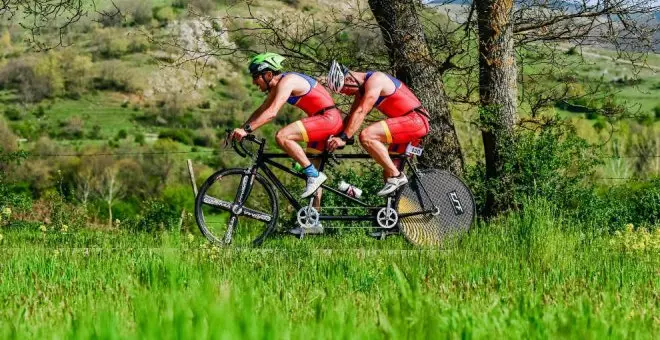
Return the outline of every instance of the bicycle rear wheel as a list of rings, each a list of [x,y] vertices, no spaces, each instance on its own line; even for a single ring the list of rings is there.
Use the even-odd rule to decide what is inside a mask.
[[[198,226],[203,235],[210,241],[218,245],[225,246],[231,244],[241,246],[260,245],[276,226],[278,215],[278,204],[276,195],[270,183],[258,173],[253,176],[248,169],[226,169],[215,173],[207,179],[200,189],[195,204],[195,213]]]
[[[467,231],[472,224],[475,214],[475,206],[473,197],[469,189],[460,179],[448,172],[435,169],[427,169],[418,172],[419,178],[412,176],[411,180],[401,193],[397,203],[397,209],[399,214],[409,213],[429,210],[433,210],[434,203],[437,209],[435,213],[431,213],[400,218],[399,228],[404,237],[413,244],[436,246],[440,245],[444,239],[450,235]]]

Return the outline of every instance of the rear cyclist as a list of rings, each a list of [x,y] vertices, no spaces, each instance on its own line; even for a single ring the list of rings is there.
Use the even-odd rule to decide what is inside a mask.
[[[279,130],[276,135],[276,141],[283,150],[303,167],[303,171],[307,178],[306,187],[301,197],[306,198],[317,192],[314,204],[317,208],[320,204],[321,189],[317,191],[328,177],[317,169],[308,158],[298,142],[303,141],[307,143],[307,151],[311,153],[320,153],[325,149],[328,138],[332,135],[336,135],[343,130],[342,116],[329,93],[313,78],[304,74],[293,72],[282,73],[283,68],[281,63],[286,58],[274,53],[264,53],[252,57],[248,67],[255,85],[268,94],[263,104],[251,115],[242,128],[235,129],[232,133],[232,138],[239,140],[263,125],[273,120],[285,102],[301,109],[309,116],[292,123]],[[305,234],[323,233],[323,227],[320,224],[304,229]],[[300,234],[303,230],[297,228],[290,231],[295,234]]]
[[[378,71],[358,72],[353,72],[333,61],[327,77],[327,84],[332,91],[355,97],[348,119],[343,131],[329,141],[329,150],[331,151],[346,144],[346,140],[355,134],[368,113],[375,107],[389,118],[375,123],[362,130],[359,136],[361,144],[374,159],[379,164],[384,168],[385,186],[377,194],[383,196],[389,195],[408,182],[406,177],[388,154],[399,154],[404,153],[409,142],[415,146],[419,145],[421,138],[430,133],[429,116],[419,100],[404,83],[390,75]],[[384,145],[389,143],[389,148]]]

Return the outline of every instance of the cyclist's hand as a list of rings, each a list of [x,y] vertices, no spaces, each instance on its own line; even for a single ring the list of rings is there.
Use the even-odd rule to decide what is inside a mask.
[[[237,128],[233,130],[232,135],[232,139],[239,141],[240,141],[248,134],[244,129],[240,128]]]
[[[338,148],[343,147],[346,145],[346,142],[341,139],[342,138],[336,137],[331,137],[328,141],[327,145],[328,147],[328,151],[333,152]]]

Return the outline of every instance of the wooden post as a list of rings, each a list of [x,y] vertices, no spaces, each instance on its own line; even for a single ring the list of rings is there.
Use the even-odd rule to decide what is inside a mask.
[[[190,177],[191,184],[193,191],[195,199],[198,193],[196,184],[192,162],[189,158],[187,161],[188,169]]]

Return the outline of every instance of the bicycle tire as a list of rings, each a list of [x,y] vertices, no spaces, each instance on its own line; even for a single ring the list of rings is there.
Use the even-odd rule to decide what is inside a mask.
[[[255,220],[257,225],[264,223],[264,229],[256,231],[256,237],[250,242],[254,246],[260,246],[276,227],[279,213],[279,204],[277,196],[271,183],[260,174],[256,173],[253,181],[249,185],[242,205],[244,205],[238,215],[232,211],[234,200],[231,196],[232,192],[236,198],[239,190],[240,182],[244,176],[250,176],[248,169],[232,168],[218,171],[213,174],[203,183],[195,200],[195,215],[197,224],[202,234],[211,242],[218,245],[225,246],[232,242],[226,242],[226,230],[223,238],[218,237],[215,227],[223,222],[213,222],[214,227],[210,228],[211,221],[206,221],[212,217],[220,221],[229,214],[230,218],[226,221],[228,230],[232,216],[236,215],[235,230],[231,234],[239,231],[239,227],[248,227],[247,223],[239,223],[242,221]],[[248,204],[248,200],[258,194],[260,208],[255,207],[254,203]],[[231,182],[238,182],[239,186],[232,191]],[[263,212],[263,206],[267,207],[269,212]],[[205,207],[209,207],[208,212],[205,217]],[[266,216],[270,216],[270,220],[266,221]],[[262,202],[265,197],[269,202]],[[218,198],[222,193],[227,194]],[[242,234],[247,230],[240,230]],[[247,234],[245,238],[252,238]],[[213,216],[210,212],[216,212]],[[232,237],[230,241],[236,241]],[[221,199],[227,197],[230,199]]]
[[[474,220],[476,213],[473,195],[469,189],[460,179],[449,172],[436,169],[426,169],[418,172],[419,179],[414,175],[408,184],[398,195],[396,205],[399,214],[421,211],[431,210],[434,204],[439,209],[437,214],[425,214],[401,218],[399,222],[399,229],[402,235],[411,243],[423,246],[440,246],[447,237],[468,231]]]

